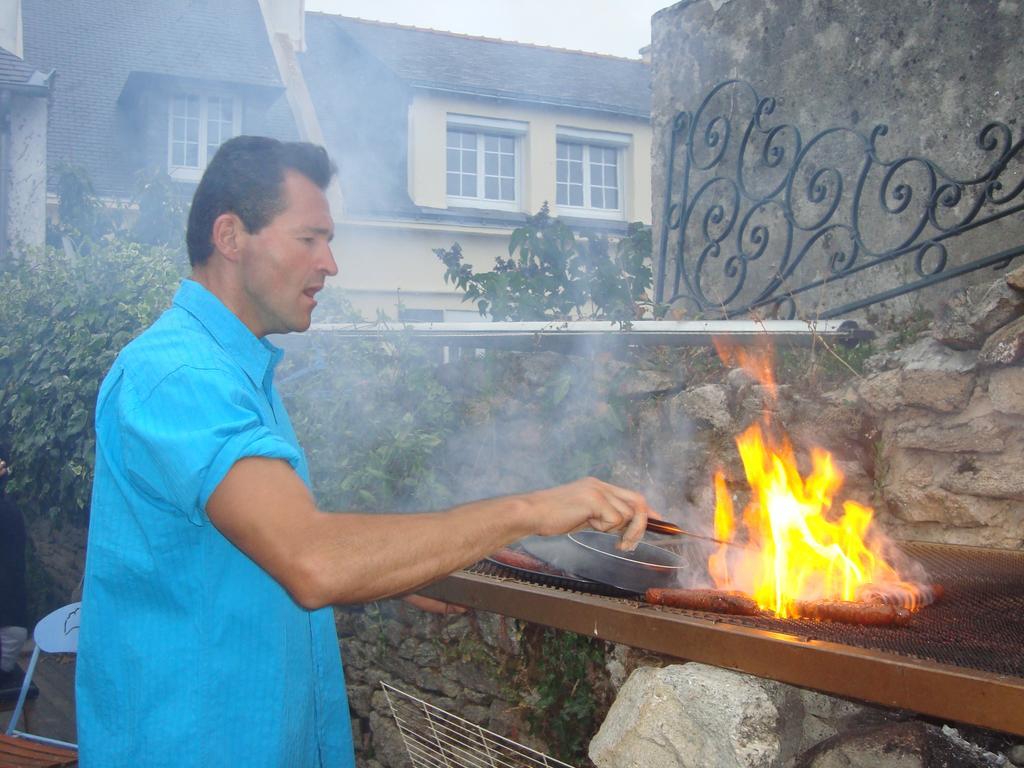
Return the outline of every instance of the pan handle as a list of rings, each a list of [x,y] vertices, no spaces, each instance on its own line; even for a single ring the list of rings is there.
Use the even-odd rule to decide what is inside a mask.
[[[708,536],[694,533],[686,530],[673,523],[667,521],[648,518],[646,522],[646,530],[650,532],[670,535],[687,536],[713,542],[719,544],[724,544],[734,546],[742,546],[733,543],[724,541]]]
[[[688,535],[688,532],[673,523],[666,521],[648,518],[646,522],[646,530],[650,532],[672,535]]]

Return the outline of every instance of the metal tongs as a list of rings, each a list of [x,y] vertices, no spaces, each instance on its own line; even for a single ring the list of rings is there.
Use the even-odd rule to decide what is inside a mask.
[[[685,536],[719,544],[744,548],[743,544],[721,540],[710,536],[694,533],[686,530],[673,523],[667,521],[648,518],[646,522],[646,530],[650,532],[668,535],[681,536]]]

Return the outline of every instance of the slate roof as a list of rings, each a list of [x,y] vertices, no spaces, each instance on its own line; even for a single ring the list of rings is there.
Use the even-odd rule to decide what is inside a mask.
[[[411,86],[593,110],[643,118],[649,118],[651,106],[651,68],[642,61],[458,34],[311,12],[307,17],[307,26],[330,25],[347,35],[368,53],[383,63],[398,77]]]
[[[306,51],[298,57],[323,132],[327,149],[340,168],[339,178],[348,213],[383,211],[408,215],[417,211],[407,192],[407,165],[408,149],[407,112],[411,94],[408,86],[380,61],[364,52],[326,15],[306,14]]]
[[[0,46],[0,89],[9,86],[34,88],[38,87],[42,93],[46,93],[45,81],[43,75],[14,54]]]
[[[124,194],[127,172],[124,167],[124,149],[117,137],[124,135],[123,117],[118,115],[118,100],[131,72],[257,87],[283,89],[257,0],[165,0],[141,2],[134,0],[22,0],[24,53],[28,65],[44,72],[56,71],[50,114],[48,163],[52,169],[63,162],[84,167],[100,194]],[[277,117],[295,128],[289,114]]]
[[[371,216],[399,216],[409,220],[479,225],[516,226],[525,220],[525,214],[477,209],[425,209],[413,204],[407,189],[408,107],[414,91],[420,88],[536,104],[545,104],[648,120],[650,103],[650,69],[640,61],[480,38],[310,12],[306,17],[306,51],[298,57],[330,152],[341,169],[339,177],[348,212]]]

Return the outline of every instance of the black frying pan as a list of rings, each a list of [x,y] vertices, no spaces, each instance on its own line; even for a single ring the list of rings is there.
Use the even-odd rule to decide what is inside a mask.
[[[643,592],[647,589],[673,587],[690,582],[695,576],[706,572],[706,562],[710,549],[699,541],[670,552],[659,547],[641,542],[633,552],[624,552],[615,548],[620,539],[619,535],[587,530],[566,535],[549,537],[529,537],[518,542],[520,547],[529,554],[559,569],[582,578],[634,592]]]

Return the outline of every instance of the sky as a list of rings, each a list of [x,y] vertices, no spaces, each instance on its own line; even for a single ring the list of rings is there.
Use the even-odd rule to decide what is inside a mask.
[[[650,43],[650,18],[656,11],[673,4],[674,0],[306,0],[306,11],[320,11],[434,29],[634,58],[639,58],[639,49]]]

